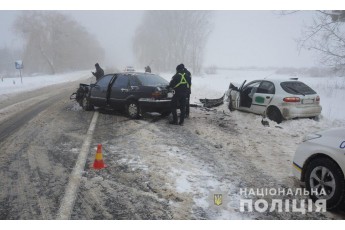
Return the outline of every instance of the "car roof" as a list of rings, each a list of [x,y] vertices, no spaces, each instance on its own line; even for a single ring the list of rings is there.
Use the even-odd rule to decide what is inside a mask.
[[[279,78],[271,79],[267,78],[265,79],[259,79],[251,81],[249,82],[258,81],[269,81],[275,84],[279,84],[283,82],[301,82],[303,81],[299,81],[297,77],[297,79],[295,78]],[[246,84],[249,83],[248,81]]]
[[[138,72],[132,71],[134,72],[119,72],[114,74],[129,75],[136,75],[134,76],[141,75],[157,75],[155,74],[144,72]]]

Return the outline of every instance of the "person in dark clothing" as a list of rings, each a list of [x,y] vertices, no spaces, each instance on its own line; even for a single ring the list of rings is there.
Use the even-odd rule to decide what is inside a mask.
[[[189,87],[190,87],[188,82],[186,79],[186,74],[184,71],[184,66],[185,65],[181,64],[176,67],[176,73],[172,78],[172,79],[169,84],[169,87],[174,89],[175,93],[172,99],[171,104],[171,111],[173,116],[173,120],[169,123],[175,125],[180,124],[178,125],[183,125],[185,116],[186,100],[187,95],[189,91]],[[177,109],[179,103],[181,113],[180,116],[180,120],[178,123],[177,113]]]
[[[146,66],[148,67],[145,67],[145,72],[151,73],[151,69],[150,66]]]
[[[92,72],[92,74],[96,77],[96,81],[97,81],[102,77],[104,76],[104,72],[102,68],[100,67],[98,63],[95,64],[96,72]]]
[[[188,118],[189,118],[190,110],[190,103],[191,87],[192,83],[191,82],[191,73],[187,70],[188,69],[184,67],[184,71],[186,75],[186,79],[189,85],[186,101],[186,106],[185,117]]]

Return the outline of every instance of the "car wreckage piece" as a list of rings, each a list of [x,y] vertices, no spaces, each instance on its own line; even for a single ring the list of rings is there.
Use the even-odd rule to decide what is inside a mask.
[[[203,107],[210,108],[219,106],[223,104],[224,103],[224,99],[225,93],[221,98],[215,99],[199,99],[199,100],[203,105]]]

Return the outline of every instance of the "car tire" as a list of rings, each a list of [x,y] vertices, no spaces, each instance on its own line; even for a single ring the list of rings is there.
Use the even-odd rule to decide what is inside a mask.
[[[326,199],[326,206],[328,210],[336,209],[339,208],[344,201],[345,191],[345,183],[344,176],[341,170],[337,164],[332,160],[328,158],[324,157],[320,157],[313,160],[308,164],[306,168],[305,179],[306,188],[309,192],[311,198],[314,202],[319,199]],[[312,189],[323,189],[326,193],[326,197],[321,194],[311,194]]]
[[[131,119],[135,119],[139,118],[140,111],[139,106],[139,105],[135,100],[134,102],[133,100],[128,102],[126,108],[127,114]]]
[[[279,109],[275,107],[269,107],[267,113],[267,117],[271,120],[277,122],[279,125],[283,120],[283,118]]]
[[[312,117],[309,118],[315,121],[319,121],[320,120],[319,116],[314,116]]]
[[[94,110],[94,106],[91,104],[90,103],[86,96],[84,96],[81,102],[81,104],[82,108],[86,111],[90,111]]]

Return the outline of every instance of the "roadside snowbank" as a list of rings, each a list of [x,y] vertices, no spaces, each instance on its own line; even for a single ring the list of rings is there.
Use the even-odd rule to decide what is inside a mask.
[[[21,77],[9,78],[5,78],[0,79],[0,101],[6,99],[11,96],[8,94],[15,94],[30,91],[47,86],[67,82],[71,82],[75,81],[79,79],[84,81],[93,75],[88,71],[79,71],[75,72],[61,74],[51,75],[46,75],[30,77],[23,77],[21,84]]]

